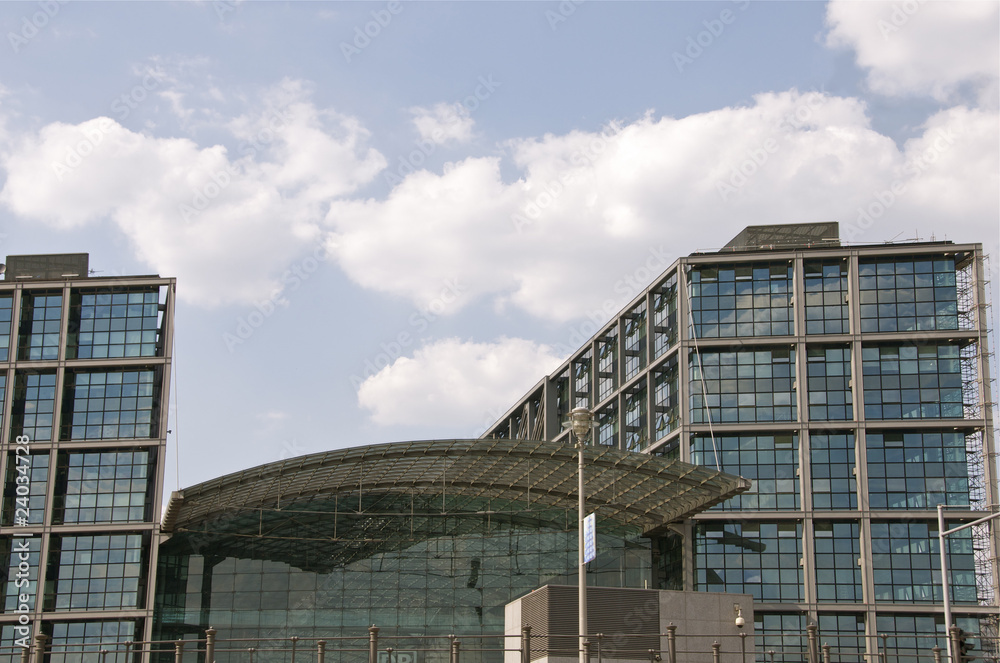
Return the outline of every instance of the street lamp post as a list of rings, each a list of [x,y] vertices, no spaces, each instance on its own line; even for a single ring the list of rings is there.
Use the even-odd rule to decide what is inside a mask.
[[[946,549],[946,537],[961,530],[990,521],[1000,516],[1000,512],[979,519],[950,529],[945,530],[944,508],[968,508],[968,505],[955,505],[939,504],[937,507],[939,548],[941,575],[942,596],[946,635],[950,633],[949,629],[953,626],[950,598],[948,559]],[[952,651],[951,637],[946,637],[948,658],[954,663],[958,662],[955,657],[957,653]]]
[[[578,604],[579,624],[578,628],[579,636],[579,663],[588,663],[586,647],[587,619],[586,575],[584,521],[586,517],[585,506],[584,447],[591,433],[594,423],[593,413],[586,407],[577,407],[572,410],[566,426],[570,428],[576,439],[578,454],[578,493],[579,497],[578,508]]]

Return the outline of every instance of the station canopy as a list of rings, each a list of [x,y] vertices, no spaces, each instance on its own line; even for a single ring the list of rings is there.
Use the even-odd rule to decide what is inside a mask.
[[[304,550],[299,567],[316,567],[305,559],[324,559],[322,566],[341,564],[401,545],[412,536],[415,521],[430,537],[436,533],[454,535],[476,518],[537,527],[558,518],[562,527],[574,527],[578,501],[577,448],[545,441],[500,439],[415,441],[357,447],[302,456],[234,473],[173,493],[160,528],[164,534],[181,534],[221,553],[233,546],[256,551],[255,558],[296,557],[296,549]],[[600,524],[624,532],[648,533],[707,509],[750,488],[750,480],[673,459],[592,445],[584,449],[587,512],[596,512]],[[323,546],[323,556],[304,554],[317,544]]]

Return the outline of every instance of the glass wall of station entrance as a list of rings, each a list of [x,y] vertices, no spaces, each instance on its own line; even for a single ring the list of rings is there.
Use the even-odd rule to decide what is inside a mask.
[[[504,604],[544,584],[577,584],[577,510],[451,495],[427,495],[425,487],[421,493],[406,491],[377,494],[326,496],[279,509],[244,511],[235,516],[218,515],[173,534],[160,548],[155,615],[154,640],[196,639],[209,627],[217,629],[219,639],[327,638],[366,635],[368,626],[378,625],[385,635],[422,635],[497,636],[504,632]],[[652,587],[652,547],[639,530],[598,518],[597,559],[588,566],[588,584],[593,586]],[[484,658],[501,661],[500,651]]]

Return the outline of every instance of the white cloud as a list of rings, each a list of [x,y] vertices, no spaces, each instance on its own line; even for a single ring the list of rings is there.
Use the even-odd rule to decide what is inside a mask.
[[[498,408],[504,408],[519,398],[543,376],[555,368],[563,358],[554,355],[551,348],[521,339],[502,338],[494,343],[465,342],[452,338],[433,342],[418,349],[412,357],[402,357],[362,383],[358,392],[359,405],[370,411],[374,422],[381,425],[403,424],[417,426],[431,424],[473,428],[482,424]]]
[[[910,0],[899,2],[859,2],[855,0],[833,0],[827,7],[828,46],[853,48],[859,66],[868,70],[868,83],[873,91],[892,96],[929,95],[940,101],[951,100],[963,85],[970,85],[980,93],[980,102],[994,106],[1000,69],[1000,32],[996,29],[1000,15],[1000,4],[991,1],[933,2]]]
[[[320,223],[330,199],[353,191],[385,167],[384,157],[363,145],[368,135],[355,120],[315,108],[295,83],[285,83],[269,95],[261,112],[234,120],[232,129],[244,140],[235,156],[221,145],[203,148],[187,138],[157,138],[131,131],[109,118],[98,118],[75,125],[53,123],[19,141],[1,160],[8,177],[0,198],[17,215],[62,229],[110,219],[130,238],[138,256],[160,273],[179,277],[179,296],[203,306],[253,302],[280,293],[282,274],[296,258],[321,243]]]
[[[414,115],[413,122],[419,133],[421,140],[429,141],[435,144],[442,144],[450,142],[464,143],[470,141],[473,135],[474,121],[469,115],[468,109],[462,103],[438,103],[430,109],[422,107],[414,107],[409,110]]]
[[[983,229],[995,228],[997,216],[997,155],[993,112],[956,108],[930,120],[923,135],[900,149],[890,138],[874,130],[861,100],[793,91],[758,95],[751,106],[723,109],[677,119],[648,117],[601,133],[579,132],[512,141],[510,147],[522,177],[514,182],[503,182],[497,158],[470,158],[451,165],[440,174],[421,170],[406,177],[384,200],[334,201],[327,221],[335,229],[330,248],[348,274],[365,287],[411,298],[419,306],[428,306],[448,278],[458,277],[467,290],[455,309],[480,297],[491,297],[497,306],[516,306],[536,316],[562,321],[619,310],[672,260],[694,250],[719,248],[746,225],[837,220],[852,241],[880,241],[918,229],[926,237],[947,227],[956,239],[990,242]],[[910,161],[949,119],[963,119],[971,128],[931,162],[916,169]],[[906,189],[876,223],[849,230],[865,206],[895,183]]]

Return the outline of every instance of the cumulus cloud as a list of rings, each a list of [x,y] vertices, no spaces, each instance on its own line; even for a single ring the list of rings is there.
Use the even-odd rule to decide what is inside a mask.
[[[413,115],[413,122],[419,133],[421,140],[429,141],[435,144],[442,144],[450,142],[462,143],[471,140],[473,133],[474,121],[469,115],[468,109],[462,103],[439,103],[429,109],[424,107],[414,107],[409,110]]]
[[[359,405],[370,411],[373,422],[382,425],[422,425],[447,423],[449,427],[467,426],[471,429],[493,419],[497,408],[505,408],[518,399],[543,376],[555,368],[562,358],[554,355],[552,348],[521,339],[502,338],[492,343],[466,342],[453,338],[431,342],[417,350],[412,357],[402,357],[364,381],[358,391]]]
[[[14,145],[1,159],[8,176],[0,198],[17,215],[63,229],[111,219],[132,242],[138,256],[161,273],[179,277],[181,297],[203,306],[253,302],[280,294],[283,273],[299,255],[322,244],[321,222],[329,199],[350,193],[385,167],[384,157],[364,145],[368,133],[353,119],[314,107],[303,87],[288,81],[267,95],[258,112],[232,120],[230,128],[241,141],[235,155],[221,145],[202,147],[187,138],[158,138],[128,130],[110,118],[96,118],[76,125],[52,123]]]
[[[629,124],[609,126],[603,132],[575,132],[512,141],[508,147],[521,176],[514,182],[503,181],[498,157],[470,158],[448,165],[443,172],[418,171],[405,178],[384,200],[334,200],[327,220],[334,232],[329,247],[347,273],[365,287],[407,297],[424,307],[433,299],[446,279],[459,276],[467,289],[461,304],[486,295],[500,307],[515,306],[537,316],[558,321],[616,312],[658,273],[644,267],[648,261],[666,268],[670,260],[694,250],[719,248],[746,225],[834,220],[842,223],[847,240],[879,242],[904,232],[940,233],[943,218],[956,238],[982,240],[982,228],[995,226],[997,215],[997,158],[995,136],[996,113],[959,107],[929,119],[925,132],[902,147],[872,128],[864,103],[857,99],[793,91],[757,95],[752,104],[677,118],[647,116]],[[869,223],[861,213],[894,184],[901,193]],[[937,135],[943,125],[967,127],[942,144]],[[939,149],[916,161],[936,140]]]
[[[929,2],[914,0],[899,2],[858,2],[854,0],[833,0],[827,7],[828,45],[853,49],[859,66],[868,71],[868,83],[873,91],[890,96],[929,95],[940,101],[949,101],[966,85],[980,93],[980,102],[995,105],[999,65],[1000,35],[996,28],[1000,15],[1000,6],[995,2]]]

